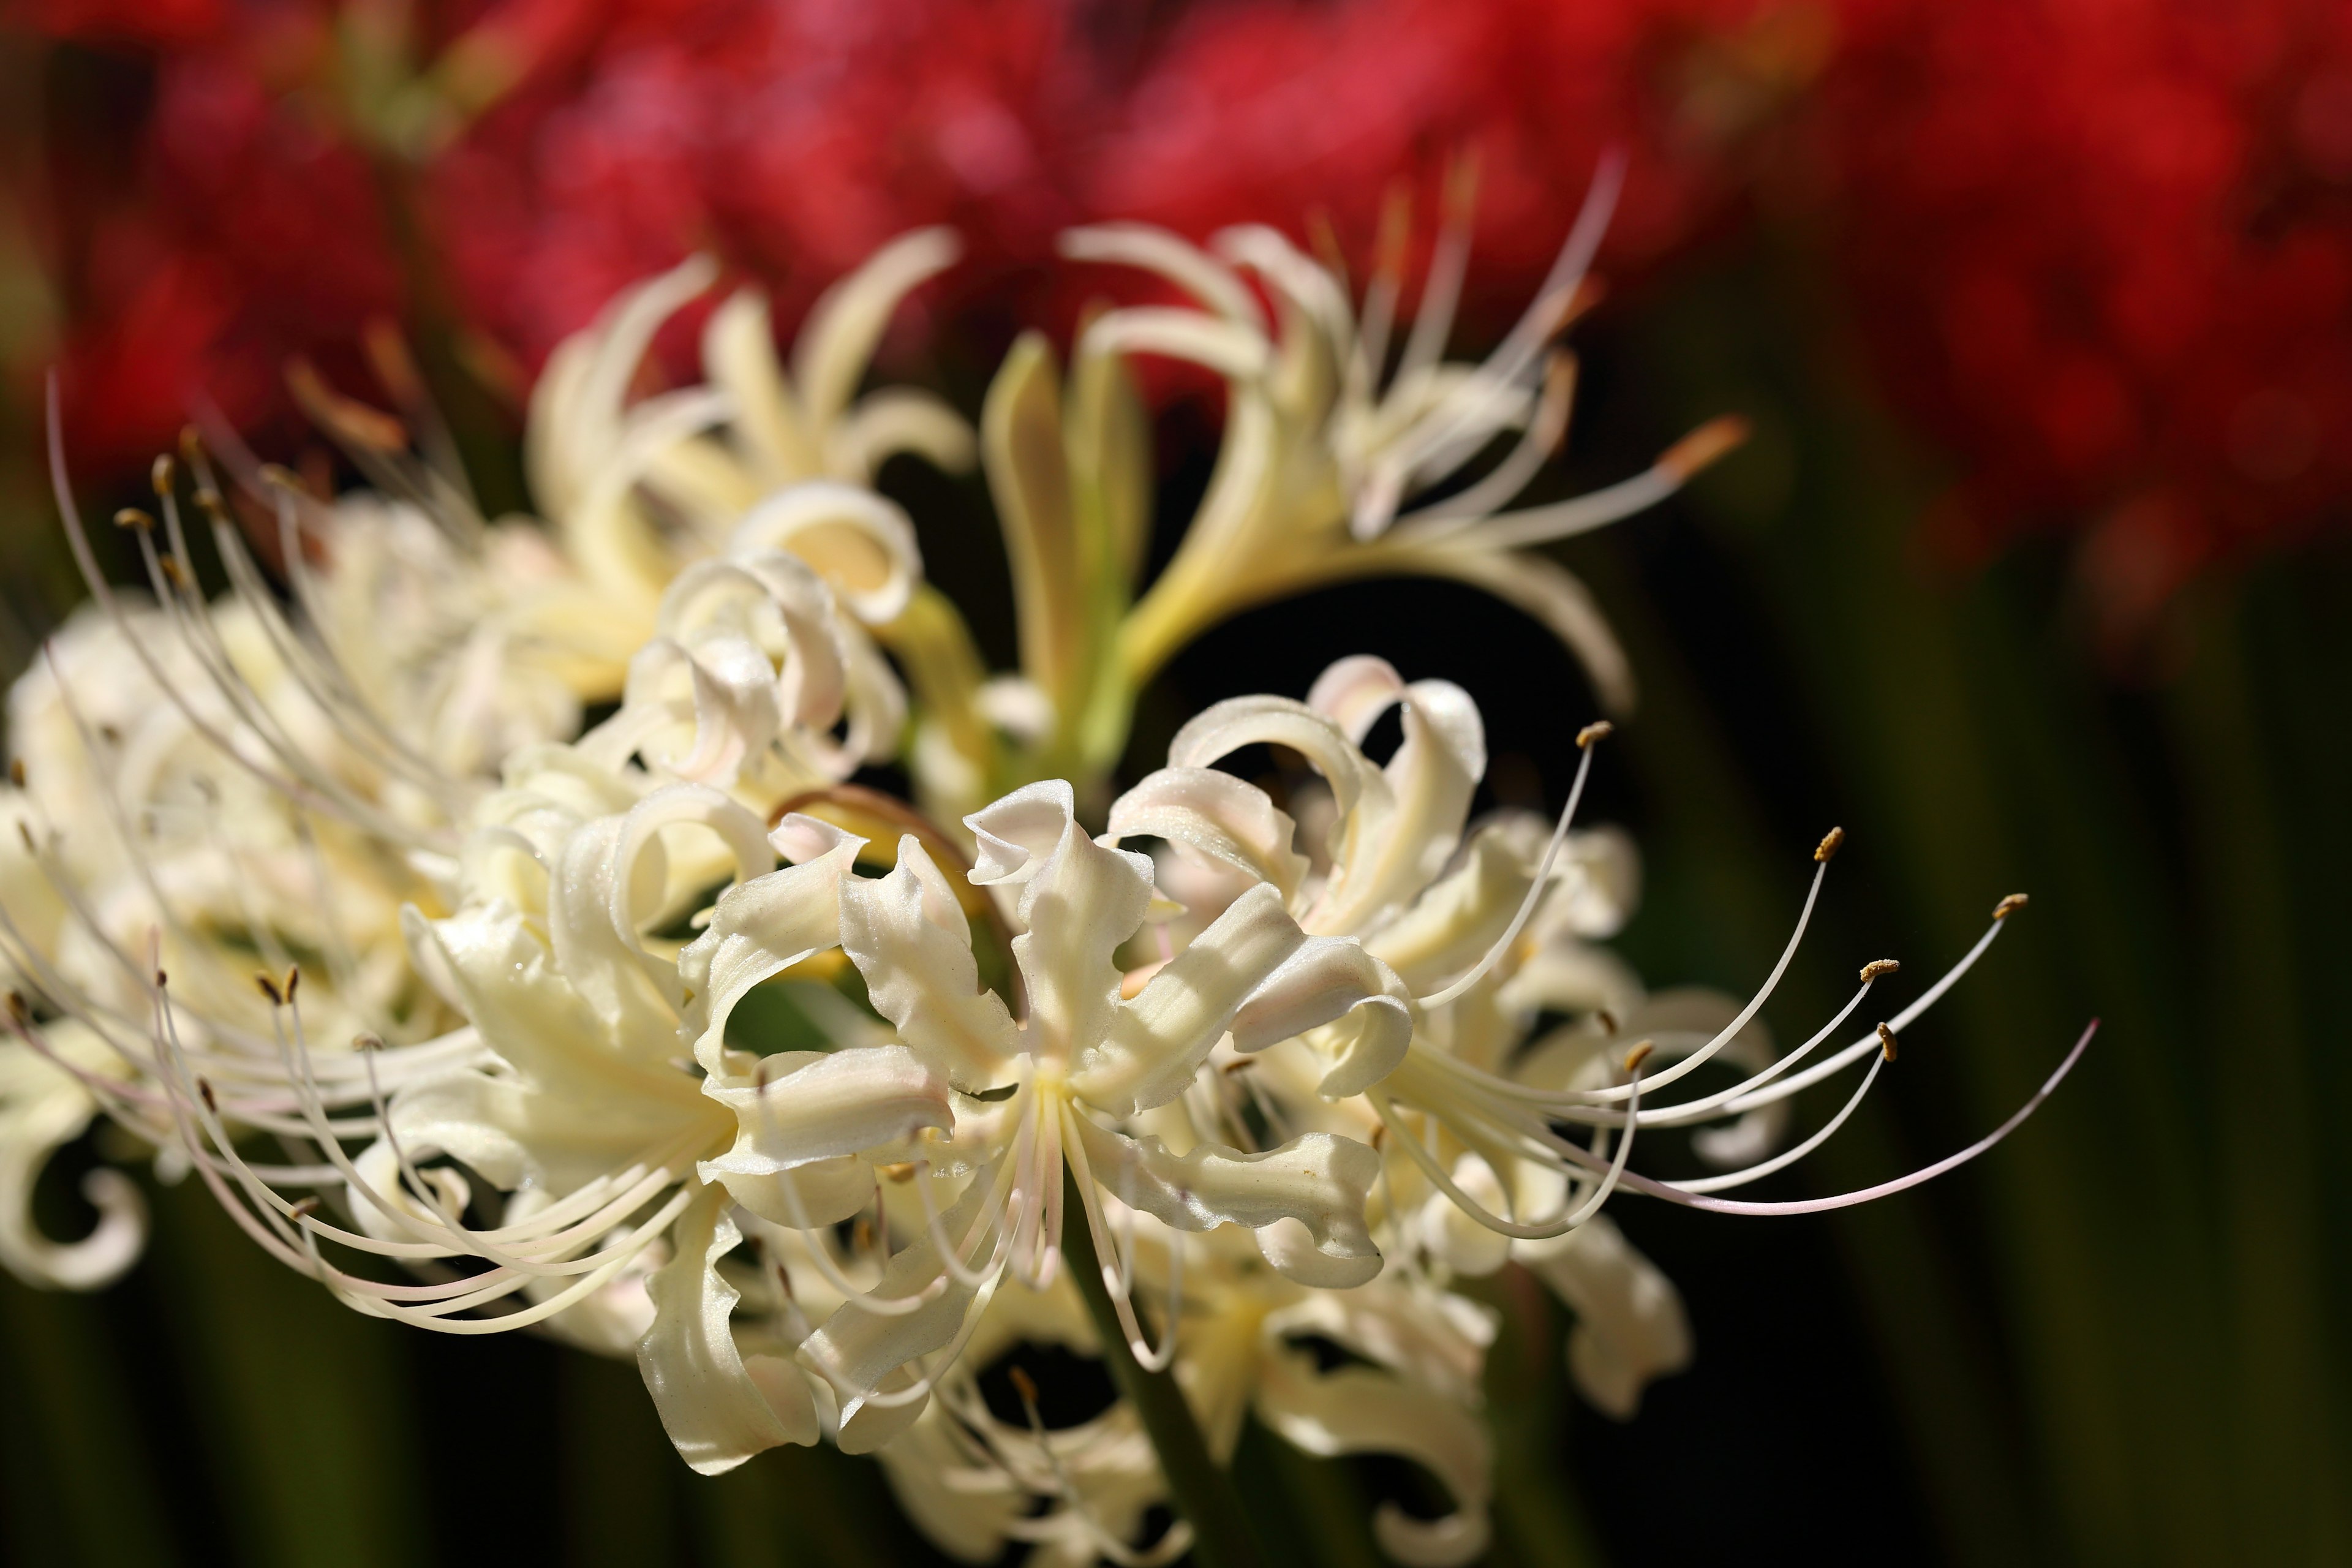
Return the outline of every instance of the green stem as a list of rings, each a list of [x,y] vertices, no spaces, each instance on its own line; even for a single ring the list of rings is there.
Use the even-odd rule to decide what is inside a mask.
[[[1194,1535],[1193,1556],[1205,1568],[1255,1568],[1263,1559],[1249,1521],[1225,1473],[1215,1462],[1177,1382],[1170,1373],[1147,1371],[1133,1356],[1105,1284],[1074,1174],[1066,1172],[1066,1213],[1063,1243],[1066,1262],[1100,1340],[1103,1357],[1120,1393],[1136,1412],[1155,1448],[1175,1507],[1191,1524]]]

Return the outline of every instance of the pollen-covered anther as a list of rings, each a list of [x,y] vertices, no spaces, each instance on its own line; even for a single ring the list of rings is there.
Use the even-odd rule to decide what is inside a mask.
[[[1629,1050],[1623,1059],[1623,1070],[1629,1077],[1635,1074],[1654,1051],[1654,1042],[1643,1039]]]
[[[188,579],[175,556],[164,555],[158,560],[157,564],[161,574],[172,587],[184,589],[189,586]]]
[[[158,454],[151,467],[151,487],[158,497],[168,496],[173,488],[176,471],[173,460],[169,454]]]
[[[916,1173],[917,1166],[912,1162],[902,1162],[879,1166],[880,1173],[893,1182],[902,1184],[911,1180]]]
[[[379,1036],[372,1032],[362,1032],[353,1037],[352,1043],[354,1049],[363,1052],[379,1051],[384,1048],[384,1043]]]
[[[1577,732],[1576,744],[1580,749],[1587,749],[1613,733],[1613,725],[1606,721],[1599,721],[1585,726]]]
[[[2015,892],[2001,899],[1993,910],[1992,918],[1997,921],[2004,920],[2016,911],[2024,908],[2029,902],[2028,895]]]
[[[113,521],[118,528],[131,529],[151,531],[156,527],[156,521],[152,515],[139,508],[124,507],[115,512]]]
[[[9,764],[9,776],[11,784],[17,789],[22,790],[26,788],[27,776],[25,763],[21,758],[12,758]]]
[[[29,1006],[25,998],[19,992],[12,990],[7,993],[6,1005],[11,1022],[20,1030],[29,1027],[31,1017]]]
[[[1880,1043],[1883,1058],[1890,1063],[1895,1060],[1897,1054],[1897,1038],[1885,1023],[1882,1022],[1876,1026],[1876,1034]]]
[[[285,996],[277,981],[269,973],[258,972],[254,976],[257,986],[273,1006],[281,1006],[285,1005]]]
[[[1256,1066],[1255,1057],[1244,1057],[1223,1065],[1221,1071],[1228,1076]]]
[[[197,1081],[198,1093],[207,1110],[216,1114],[218,1110],[216,1097],[209,1080],[200,1078]]]
[[[1897,973],[1900,966],[1898,962],[1891,959],[1883,959],[1870,962],[1861,968],[1859,978],[1862,984],[1869,984],[1876,980]]]
[[[1825,864],[1831,860],[1842,847],[1846,836],[1843,826],[1833,826],[1820,842],[1813,854],[1815,862]]]
[[[1726,415],[1706,422],[1670,447],[1655,462],[1654,468],[1678,483],[1685,482],[1747,441],[1753,429],[1749,421],[1742,416]]]
[[[1039,1400],[1039,1390],[1030,1373],[1017,1363],[1007,1368],[1008,1379],[1025,1406],[1035,1408]]]
[[[153,973],[153,983],[156,989],[160,991],[167,987],[168,982],[167,973],[163,968],[157,968]]]
[[[1613,1037],[1619,1032],[1620,1025],[1616,1016],[1610,1009],[1603,1007],[1595,1010],[1593,1016],[1606,1036]]]
[[[306,1220],[318,1213],[321,1205],[320,1198],[314,1194],[299,1199],[290,1206],[289,1216],[298,1221]]]
[[[300,972],[298,965],[289,965],[283,984],[283,992],[289,1005],[293,1000],[299,988]]]

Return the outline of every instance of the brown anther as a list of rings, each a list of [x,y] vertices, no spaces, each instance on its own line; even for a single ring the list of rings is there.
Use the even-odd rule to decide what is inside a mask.
[[[1228,1076],[1256,1066],[1256,1058],[1253,1057],[1242,1057],[1223,1066],[1221,1071]]]
[[[1383,1149],[1387,1135],[1387,1127],[1385,1123],[1375,1125],[1370,1133],[1370,1146],[1377,1153]]]
[[[277,982],[268,973],[257,973],[254,978],[258,988],[273,1006],[284,1006],[285,998]]]
[[[853,1228],[852,1244],[855,1250],[861,1252],[868,1250],[873,1244],[874,1229],[871,1220],[860,1215]]]
[[[1621,1026],[1616,1016],[1610,1009],[1604,1007],[1596,1009],[1593,1016],[1606,1036],[1614,1037],[1619,1031]]]
[[[1833,826],[1820,842],[1813,854],[1815,862],[1825,864],[1830,861],[1844,843],[1845,834],[1842,826]]]
[[[189,424],[182,426],[178,436],[178,446],[182,458],[194,468],[203,465],[206,459],[206,451],[201,436],[195,426]]]
[[[1629,1077],[1634,1074],[1654,1051],[1654,1043],[1644,1039],[1630,1049],[1623,1059],[1623,1070]]]
[[[168,979],[166,972],[161,968],[154,970],[154,985],[159,990],[164,989],[168,984]]]
[[[298,991],[300,972],[298,965],[289,965],[283,985],[284,994],[289,1005],[294,999]]]
[[[169,495],[174,484],[175,468],[173,458],[167,454],[158,454],[151,467],[151,485],[158,498]]]
[[[363,1052],[376,1051],[384,1048],[384,1043],[379,1036],[372,1032],[362,1032],[354,1036],[352,1043],[354,1049]]]
[[[1748,440],[1752,427],[1748,418],[1732,414],[1709,420],[1676,442],[1657,458],[1654,468],[1680,485]]]
[[[2029,902],[2029,896],[2021,892],[2006,896],[1999,901],[1993,911],[1992,918],[1997,921],[2004,920],[2016,911],[2024,908]]]
[[[172,587],[185,589],[188,585],[188,578],[175,557],[165,555],[159,558],[158,566],[161,574]]]
[[[7,993],[6,1005],[10,1018],[18,1028],[29,1026],[31,1016],[29,1006],[22,994],[13,989]]]
[[[1579,731],[1576,737],[1576,744],[1580,749],[1587,749],[1613,733],[1613,725],[1606,721],[1599,721],[1585,726]]]
[[[208,1110],[217,1113],[218,1107],[215,1092],[208,1080],[201,1078],[196,1081],[200,1097]]]
[[[21,758],[12,758],[9,764],[9,775],[12,785],[20,790],[26,787],[27,775],[25,764]]]
[[[151,514],[138,508],[126,507],[117,510],[112,520],[118,528],[131,529],[152,531],[156,526],[156,521]]]
[[[123,738],[121,730],[111,723],[101,723],[97,726],[97,732],[101,740],[110,746],[121,746]]]
[[[1899,962],[1889,959],[1873,961],[1863,967],[1860,972],[1860,982],[1866,984],[1885,976],[1895,973],[1899,969]]]
[[[1890,1063],[1895,1060],[1897,1054],[1897,1041],[1895,1036],[1885,1023],[1882,1022],[1876,1026],[1876,1032],[1882,1049],[1883,1059]]]
[[[879,1166],[881,1173],[896,1184],[904,1184],[915,1177],[917,1167],[910,1161]]]
[[[16,825],[20,838],[28,853],[37,853],[37,844],[29,824],[24,818],[17,818]]]
[[[320,1199],[314,1194],[300,1199],[290,1206],[289,1217],[299,1222],[309,1218],[317,1213],[320,1206]]]
[[[1034,1380],[1026,1370],[1016,1363],[1008,1367],[1008,1379],[1013,1384],[1017,1394],[1025,1405],[1034,1406],[1039,1402],[1039,1391]]]

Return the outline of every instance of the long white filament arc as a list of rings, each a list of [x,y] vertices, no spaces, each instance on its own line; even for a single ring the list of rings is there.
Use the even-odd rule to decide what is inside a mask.
[[[1133,1304],[1131,1258],[1128,1246],[1114,1247],[1095,1180],[1075,1119],[1079,1112],[1065,1104],[1066,1142],[1083,1210],[1106,1290],[1111,1300],[1132,1354],[1149,1372],[1164,1372],[1173,1362],[1177,1342],[1177,1326],[1181,1315],[1183,1248],[1181,1237],[1169,1228],[1169,1298],[1159,1349],[1153,1350],[1144,1334]],[[1115,1257],[1120,1260],[1118,1269],[1106,1260]]]

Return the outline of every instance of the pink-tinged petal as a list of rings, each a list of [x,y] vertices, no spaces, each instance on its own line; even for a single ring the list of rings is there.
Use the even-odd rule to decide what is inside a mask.
[[[1332,1063],[1318,1090],[1334,1100],[1360,1092],[1388,1075],[1402,1060],[1412,1037],[1412,1014],[1402,982],[1350,938],[1313,938],[1304,943],[1256,989],[1233,1017],[1231,1027],[1236,1048],[1247,1054],[1324,1026],[1335,1026],[1319,1043]]]

